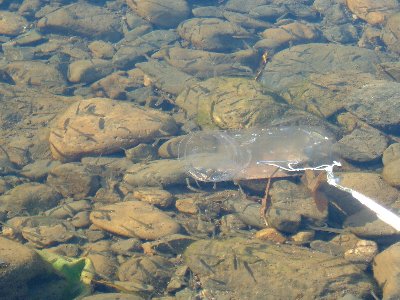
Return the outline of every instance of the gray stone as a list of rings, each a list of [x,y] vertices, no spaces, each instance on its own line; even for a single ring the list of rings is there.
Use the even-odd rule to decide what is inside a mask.
[[[316,299],[320,298],[335,299],[343,295],[344,290],[361,298],[367,297],[374,288],[372,280],[356,266],[342,258],[300,247],[285,245],[275,245],[261,241],[238,238],[219,240],[201,240],[191,244],[184,253],[184,259],[191,271],[197,274],[203,289],[214,291],[212,295],[218,299],[229,299],[225,296],[236,299],[294,299],[300,295],[306,299]],[[287,287],[290,281],[290,288]]]
[[[353,91],[348,100],[349,104],[346,107],[348,110],[365,122],[374,127],[384,130],[384,131],[395,132],[400,129],[400,114],[398,113],[400,110],[400,83],[389,81],[373,81]]]
[[[191,43],[195,48],[199,49],[215,51],[225,51],[243,48],[244,43],[243,43],[242,39],[251,36],[245,29],[233,23],[216,18],[192,18],[180,24],[177,29],[179,35],[184,39]]]
[[[164,62],[160,62],[156,60],[149,60],[148,62],[138,63],[137,62],[136,67],[143,71],[147,75],[153,85],[154,85],[158,88],[168,93],[176,95],[178,94],[187,87],[197,82],[197,79],[181,71],[174,67],[169,65]]]
[[[179,35],[175,31],[169,30],[156,30],[141,34],[140,33],[140,37],[132,39],[133,38],[128,36],[126,40],[122,40],[117,51],[114,55],[112,60],[114,65],[121,69],[129,69],[133,67],[136,63],[148,60],[146,59],[147,54],[148,56],[155,52],[161,48],[166,46],[172,43],[178,39]]]
[[[139,186],[167,186],[175,184],[185,184],[186,180],[189,175],[186,174],[186,170],[185,163],[179,160],[165,159],[161,160],[157,160],[147,163],[141,163],[135,164],[127,170],[123,179],[124,182],[134,187]]]
[[[358,162],[365,162],[376,161],[382,157],[383,153],[387,147],[387,141],[386,137],[377,130],[373,129],[355,129],[349,134],[345,136],[336,143],[335,143],[334,147],[338,154],[342,157],[351,161]]]
[[[384,58],[373,50],[365,49],[353,46],[348,46],[333,44],[308,44],[295,46],[277,53],[265,67],[261,81],[264,86],[272,90],[278,91],[282,91],[302,81],[312,74],[326,74],[334,72],[344,72],[356,70],[361,73],[366,73],[377,74],[377,66]]]

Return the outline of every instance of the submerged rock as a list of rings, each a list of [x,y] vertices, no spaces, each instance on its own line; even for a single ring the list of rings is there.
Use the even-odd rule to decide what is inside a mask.
[[[112,41],[118,41],[122,36],[121,17],[102,7],[83,2],[79,2],[66,6],[64,6],[48,14],[37,22],[37,27],[43,30],[53,31],[55,30],[64,33],[75,34],[90,38],[97,38]]]
[[[128,237],[137,237],[141,239],[146,239],[153,240],[172,234],[178,233],[180,230],[180,225],[165,213],[151,205],[140,201],[127,201],[101,207],[91,212],[90,219],[97,227],[116,234]]]
[[[274,55],[270,62],[266,64],[261,81],[264,86],[272,90],[281,92],[295,84],[299,83],[311,75],[326,74],[334,72],[347,72],[356,70],[361,73],[369,73],[375,75],[377,72],[377,65],[385,59],[385,55],[377,54],[375,51],[352,46],[333,44],[312,43],[308,44],[295,46],[281,51]]]
[[[117,101],[104,98],[92,98],[74,103],[63,113],[59,117],[51,128],[49,140],[52,153],[54,158],[61,160],[76,160],[84,156],[96,154],[105,154],[120,151],[125,148],[132,147],[143,142],[148,142],[158,137],[172,135],[177,131],[177,126],[174,120],[165,113],[147,108],[140,107],[132,104]]]
[[[374,276],[380,286],[383,290],[383,299],[396,299],[400,294],[400,280],[399,282],[400,274],[400,243],[396,243],[385,250],[376,256],[374,260],[373,268]]]
[[[309,249],[286,245],[274,245],[260,241],[240,238],[221,240],[203,240],[192,243],[184,253],[185,262],[193,273],[197,274],[202,287],[218,299],[236,298],[241,299],[293,299],[300,297],[307,299],[323,298],[328,299],[337,299],[347,293],[351,293],[362,298],[367,296],[374,287],[373,281],[356,266],[346,260],[323,253],[313,251]]]
[[[214,128],[229,129],[249,127],[260,125],[266,125],[271,123],[276,119],[280,119],[284,113],[288,110],[288,106],[282,103],[280,97],[269,91],[263,91],[262,87],[254,80],[242,78],[215,77],[191,86],[182,91],[176,99],[176,104],[184,109],[187,113],[189,118],[194,118],[201,127],[206,128]]]
[[[175,27],[184,20],[189,17],[190,13],[190,9],[188,4],[186,0],[155,0],[149,1],[145,0],[141,1],[127,0],[126,1],[130,8],[136,12],[139,15],[153,24],[164,27]]]

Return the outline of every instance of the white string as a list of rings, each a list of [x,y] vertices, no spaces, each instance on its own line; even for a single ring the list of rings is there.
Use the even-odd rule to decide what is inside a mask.
[[[339,179],[334,175],[333,171],[333,167],[338,166],[342,166],[340,162],[335,161],[330,165],[322,165],[315,167],[310,167],[296,168],[292,166],[298,163],[297,161],[287,163],[288,167],[284,167],[276,163],[284,161],[261,161],[258,163],[261,163],[277,167],[286,171],[292,172],[308,170],[317,170],[315,171],[324,170],[327,172],[327,180],[328,184],[337,188],[352,195],[354,198],[374,212],[378,218],[395,229],[400,232],[400,217],[395,214],[389,210],[379,204],[374,200],[350,188],[343,186],[338,183]]]

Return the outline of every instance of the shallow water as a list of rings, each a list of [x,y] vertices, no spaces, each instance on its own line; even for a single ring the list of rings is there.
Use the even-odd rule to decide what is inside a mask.
[[[0,1],[0,41],[2,46],[0,77],[0,299],[351,299],[395,298],[400,292],[395,280],[400,275],[399,232],[379,219],[347,193],[328,185],[323,172],[285,172],[284,168],[314,168],[338,159],[343,165],[335,170],[343,185],[368,196],[396,214],[400,215],[400,4],[397,0],[373,1],[310,0],[146,1],[25,1]],[[250,148],[243,140],[243,132],[270,133],[274,139],[257,138]],[[178,158],[181,145],[185,145],[185,159]]]

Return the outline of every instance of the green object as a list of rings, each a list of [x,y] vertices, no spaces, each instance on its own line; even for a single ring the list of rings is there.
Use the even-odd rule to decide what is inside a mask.
[[[44,250],[36,250],[43,260],[50,264],[50,271],[55,273],[67,281],[67,286],[63,294],[63,299],[71,299],[83,297],[91,294],[91,283],[95,273],[93,265],[90,259],[85,257],[79,258],[71,258],[60,255]]]

